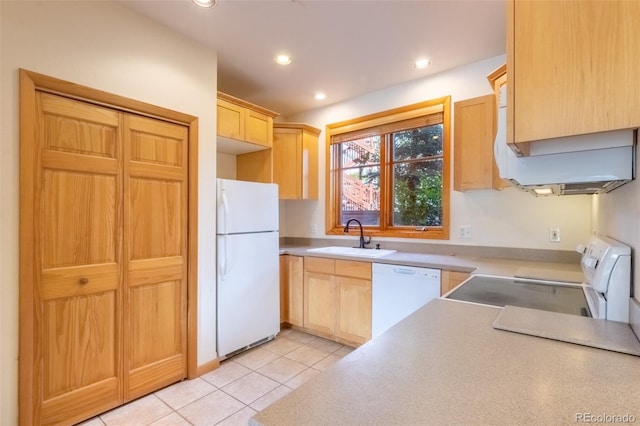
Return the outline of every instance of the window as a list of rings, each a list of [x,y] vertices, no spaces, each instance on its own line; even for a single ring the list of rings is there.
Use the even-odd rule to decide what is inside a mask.
[[[353,218],[357,219],[365,226],[368,235],[441,239],[449,239],[449,130],[450,96],[327,126],[328,166],[327,226],[329,234],[341,234],[347,221]]]

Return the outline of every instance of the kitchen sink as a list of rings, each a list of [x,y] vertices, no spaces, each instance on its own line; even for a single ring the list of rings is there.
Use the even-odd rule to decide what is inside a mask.
[[[307,249],[308,252],[317,253],[338,255],[347,256],[353,256],[373,258],[378,258],[386,256],[393,253],[398,250],[380,249],[356,248],[352,247],[332,246],[328,247],[323,247],[311,249]]]

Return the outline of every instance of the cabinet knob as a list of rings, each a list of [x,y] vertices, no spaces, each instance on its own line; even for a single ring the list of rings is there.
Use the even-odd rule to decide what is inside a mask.
[[[88,284],[89,280],[88,278],[84,277],[79,279],[79,283],[80,285],[84,285]]]

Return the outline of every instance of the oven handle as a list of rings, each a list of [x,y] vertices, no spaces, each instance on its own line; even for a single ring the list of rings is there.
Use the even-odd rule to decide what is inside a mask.
[[[583,287],[584,294],[587,301],[587,304],[591,314],[590,316],[596,319],[606,319],[606,300],[603,295],[594,290],[590,285],[584,284]]]

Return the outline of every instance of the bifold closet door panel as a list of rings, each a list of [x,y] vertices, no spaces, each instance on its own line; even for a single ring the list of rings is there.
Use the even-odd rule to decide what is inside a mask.
[[[188,132],[186,127],[145,117],[127,114],[124,121],[126,150],[124,164],[125,186],[124,230],[125,282],[124,350],[125,358],[125,400],[130,400],[186,377],[186,306],[187,284],[186,280],[187,254],[187,166]]]
[[[122,143],[119,125],[121,112],[50,94],[37,92],[36,156],[38,165],[34,175],[34,262],[35,266],[34,299],[35,318],[34,339],[40,349],[34,352],[33,367],[35,380],[34,393],[41,404],[40,418],[43,424],[56,423],[90,412],[100,412],[122,404],[122,316],[121,303],[122,239]]]

